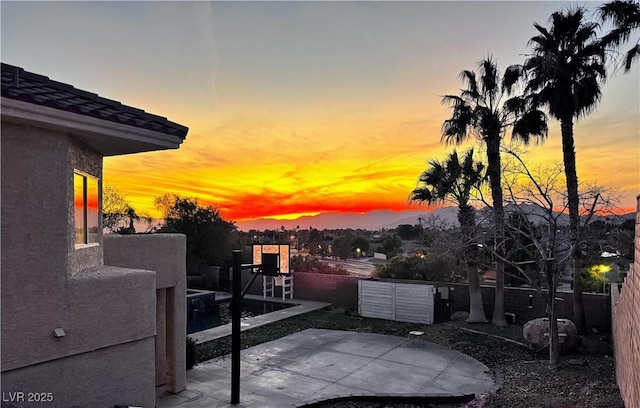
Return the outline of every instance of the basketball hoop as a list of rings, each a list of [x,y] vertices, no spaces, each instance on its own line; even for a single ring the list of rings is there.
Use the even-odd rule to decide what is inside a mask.
[[[286,293],[293,297],[292,276],[290,272],[290,249],[289,244],[272,244],[268,245],[254,244],[252,249],[253,257],[253,263],[244,265],[241,262],[241,250],[233,250],[232,309],[232,342],[231,393],[231,405],[240,403],[240,359],[241,339],[240,335],[241,327],[240,319],[241,311],[241,300],[259,275],[263,275],[263,297],[268,278],[272,278],[272,282],[277,281],[276,285],[283,287],[283,300]],[[242,289],[242,269],[251,269],[252,275],[247,285]],[[287,285],[285,277],[289,277],[291,285]]]
[[[262,265],[262,270],[259,272],[264,275],[277,277],[286,274],[290,274],[290,248],[289,244],[254,244],[252,249],[253,255],[253,264],[258,265]]]

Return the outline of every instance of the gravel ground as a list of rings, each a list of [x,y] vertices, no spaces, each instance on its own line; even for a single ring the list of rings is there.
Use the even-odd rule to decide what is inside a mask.
[[[347,313],[342,309],[336,308],[301,315],[273,324],[242,332],[242,346],[246,348],[269,341],[309,328],[318,328],[378,333],[406,337],[409,331],[419,330],[424,332],[424,340],[443,345],[473,357],[504,376],[504,385],[497,393],[480,397],[468,404],[418,405],[391,403],[380,401],[375,403],[353,401],[327,404],[321,408],[401,408],[427,407],[438,408],[479,408],[483,407],[518,408],[625,408],[615,381],[615,370],[610,341],[607,335],[593,335],[582,337],[582,344],[572,353],[563,357],[561,365],[556,371],[548,368],[548,351],[537,353],[515,342],[524,343],[521,325],[511,325],[505,329],[486,324],[470,324],[463,322],[453,322],[430,325],[412,324],[364,318]],[[197,361],[203,361],[231,353],[230,336],[197,346]],[[466,330],[478,331],[486,334],[475,333]]]

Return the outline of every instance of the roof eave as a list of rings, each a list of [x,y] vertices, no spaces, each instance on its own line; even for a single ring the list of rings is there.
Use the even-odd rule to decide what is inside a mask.
[[[155,131],[127,125],[40,105],[9,98],[1,97],[1,110],[2,122],[8,122],[31,125],[58,131],[66,132],[77,138],[104,156],[112,156],[178,148],[184,139],[179,136],[174,136]]]

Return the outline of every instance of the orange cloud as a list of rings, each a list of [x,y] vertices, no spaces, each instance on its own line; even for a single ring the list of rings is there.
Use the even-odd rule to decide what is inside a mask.
[[[159,216],[152,204],[154,197],[168,192],[198,197],[201,202],[214,205],[228,218],[235,220],[337,211],[342,212],[363,212],[375,209],[408,210],[407,198],[423,168],[428,151],[445,151],[436,137],[429,138],[423,133],[430,123],[419,119],[378,119],[365,127],[366,120],[303,121],[290,123],[279,119],[268,120],[258,117],[238,123],[203,123],[192,129],[183,146],[178,150],[105,159],[105,182],[116,185],[132,204],[146,213]]]

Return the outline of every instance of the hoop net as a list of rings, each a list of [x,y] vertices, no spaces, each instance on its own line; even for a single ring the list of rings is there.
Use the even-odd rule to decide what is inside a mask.
[[[279,276],[277,276],[273,277],[275,286],[282,286],[284,285],[284,281],[285,277],[281,275]]]

